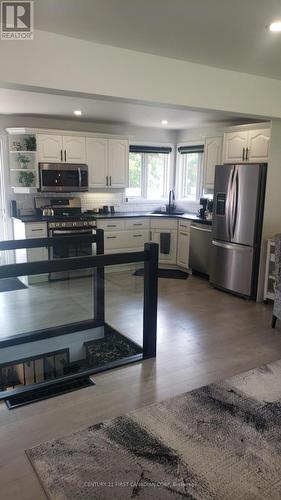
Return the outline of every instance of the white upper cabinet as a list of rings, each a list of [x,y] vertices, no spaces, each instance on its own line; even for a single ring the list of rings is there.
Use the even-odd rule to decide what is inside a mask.
[[[267,161],[269,153],[270,135],[270,129],[265,129],[263,130],[254,130],[249,132],[248,145],[248,155],[249,161],[254,162],[260,162]]]
[[[64,161],[70,163],[85,163],[86,156],[86,152],[85,137],[73,136],[63,136],[63,147]]]
[[[60,162],[77,163],[85,163],[85,137],[73,136],[64,136],[48,134],[37,134],[38,148],[38,162],[55,162],[62,163]]]
[[[236,131],[238,132],[226,133],[224,136],[224,163],[232,163],[241,162],[246,160],[246,151],[248,140],[248,131]]]
[[[268,159],[270,136],[270,129],[259,129],[255,130],[239,131],[224,134],[224,163],[259,162],[266,162]]]
[[[41,134],[38,134],[37,137],[38,159],[39,162],[61,162],[63,159],[63,140],[62,136]]]
[[[119,139],[109,139],[108,158],[108,174],[109,178],[108,183],[109,187],[122,188],[127,186],[128,178],[128,162],[129,158],[128,141]]]
[[[222,158],[222,151],[223,139],[221,135],[217,137],[212,137],[206,138],[205,142],[204,153],[204,188],[213,188],[214,184],[215,171],[215,167],[217,164],[221,164]]]
[[[106,187],[106,182],[108,174],[107,170],[108,168],[108,140],[101,138],[92,138],[88,137],[86,140],[86,162],[88,166],[89,172],[89,187],[91,188]]]
[[[127,140],[119,139],[91,138],[86,138],[86,163],[88,164],[89,172],[89,188],[99,188],[103,187],[112,188],[123,188],[127,186],[128,176],[128,172],[129,148]]]

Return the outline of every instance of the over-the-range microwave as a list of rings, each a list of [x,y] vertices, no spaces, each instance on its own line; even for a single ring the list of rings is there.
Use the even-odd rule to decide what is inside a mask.
[[[88,191],[88,166],[85,164],[72,164],[66,163],[62,164],[56,163],[39,163],[39,190],[43,192],[73,192]]]

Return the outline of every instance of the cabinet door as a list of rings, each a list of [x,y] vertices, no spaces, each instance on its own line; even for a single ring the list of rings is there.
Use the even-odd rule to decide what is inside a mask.
[[[108,167],[109,183],[109,187],[122,188],[127,186],[128,178],[128,166],[129,154],[128,141],[124,140],[113,139],[109,139],[108,144]]]
[[[246,150],[248,142],[248,131],[240,131],[229,133],[224,134],[224,163],[232,163],[241,162],[246,160]]]
[[[223,141],[222,137],[211,137],[206,139],[205,143],[204,160],[204,188],[213,188],[214,184],[215,171],[215,167],[217,164],[221,164],[222,149],[222,145]]]
[[[53,135],[37,134],[38,154],[38,162],[63,162],[63,145],[62,136]]]
[[[113,231],[111,232],[106,232],[104,235],[104,248],[106,252],[110,251],[119,250],[126,249],[130,247],[130,236],[129,231]]]
[[[159,245],[159,263],[168,264],[176,264],[177,250],[177,232],[175,231],[152,231],[151,240]],[[161,252],[160,236],[161,233],[167,233],[165,232],[170,233],[171,237],[170,242],[170,250],[169,254],[166,254]]]
[[[63,147],[64,161],[71,163],[85,163],[86,155],[86,148],[85,141],[86,143],[85,137],[73,136],[63,136]]]
[[[100,138],[86,138],[86,162],[88,166],[89,172],[89,188],[93,188],[104,187],[107,185],[106,181],[108,178],[107,170],[108,166],[108,140]]]
[[[189,268],[189,250],[190,238],[189,234],[185,232],[179,231],[178,236],[178,241],[177,260],[177,264],[180,266],[185,268]]]
[[[267,162],[268,158],[269,151],[270,137],[270,129],[264,129],[262,130],[257,130],[249,131],[248,142],[248,160],[252,162]]]

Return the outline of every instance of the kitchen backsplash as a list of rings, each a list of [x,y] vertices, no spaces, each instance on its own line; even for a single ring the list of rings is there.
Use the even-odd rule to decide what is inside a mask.
[[[35,196],[40,197],[51,197],[55,198],[60,197],[67,197],[76,196],[80,197],[83,211],[95,208],[100,208],[104,205],[114,206],[116,212],[146,212],[154,210],[164,204],[164,202],[151,202],[147,201],[143,203],[139,202],[134,203],[133,201],[126,202],[126,198],[124,192],[119,192],[103,193],[81,193],[75,194],[39,193]],[[34,196],[29,194],[17,194],[11,197],[16,200],[18,208],[22,210],[34,209]],[[199,204],[192,202],[181,202],[176,205],[188,212],[195,213],[199,210]]]

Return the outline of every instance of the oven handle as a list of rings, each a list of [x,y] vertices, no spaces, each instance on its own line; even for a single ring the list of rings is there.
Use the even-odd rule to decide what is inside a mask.
[[[54,237],[55,235],[70,234],[75,234],[79,233],[79,234],[83,233],[87,233],[92,234],[93,229],[82,229],[72,230],[74,229],[69,230],[65,229],[61,230],[59,229],[55,229],[57,230],[51,230],[51,233]]]

